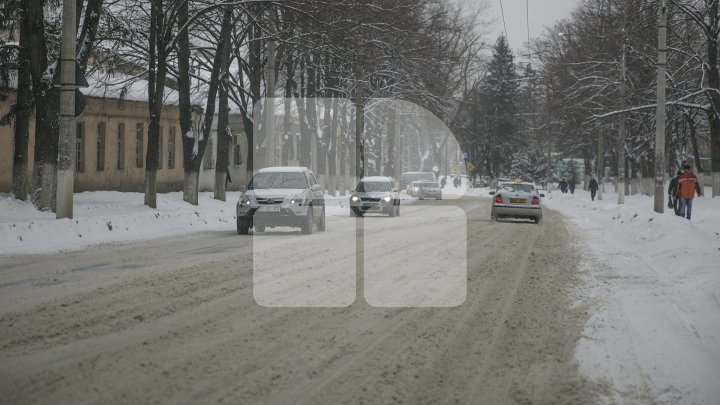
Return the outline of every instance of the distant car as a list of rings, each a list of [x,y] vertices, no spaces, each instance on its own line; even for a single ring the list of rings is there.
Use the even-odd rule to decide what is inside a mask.
[[[417,195],[418,199],[422,200],[426,198],[434,198],[438,200],[442,200],[442,191],[438,184],[434,182],[426,181],[419,181],[412,184],[417,185]]]
[[[541,198],[545,196],[539,192],[535,184],[527,182],[517,181],[500,183],[495,191],[491,191],[489,195],[494,196],[491,211],[491,219],[495,221],[504,218],[524,218],[532,220],[538,225],[542,219],[542,202]]]
[[[325,208],[324,193],[311,170],[303,167],[271,167],[260,169],[252,178],[247,187],[241,187],[241,194],[236,207],[237,221],[237,230],[239,234],[248,234],[250,228],[254,227],[256,232],[264,232],[266,227],[276,227],[280,226],[299,227],[304,234],[311,234],[316,229],[320,231],[325,231]]]
[[[391,217],[400,216],[400,198],[394,181],[391,177],[375,176],[371,176],[362,178],[350,198],[350,216],[362,216],[367,213],[378,213],[385,214]]]
[[[407,194],[410,196],[417,197],[419,189],[419,185],[425,181],[423,180],[419,180],[411,182],[407,185],[406,190]]]
[[[401,174],[400,179],[399,189],[407,189],[408,185],[415,181],[422,180],[433,181],[437,181],[436,177],[434,172],[406,172]]]

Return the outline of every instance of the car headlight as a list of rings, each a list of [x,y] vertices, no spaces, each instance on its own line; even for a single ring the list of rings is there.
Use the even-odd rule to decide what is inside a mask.
[[[360,199],[357,195],[353,195],[352,197],[351,195],[351,200],[352,202],[356,202],[360,200]]]
[[[294,196],[289,201],[291,205],[296,205],[301,206],[304,204],[305,200],[305,195],[303,194],[299,194]]]
[[[251,205],[250,199],[247,196],[243,195],[240,199],[238,204],[241,206],[248,207]]]
[[[391,201],[392,198],[389,196],[387,196],[383,198],[383,201],[387,202],[386,203]]]

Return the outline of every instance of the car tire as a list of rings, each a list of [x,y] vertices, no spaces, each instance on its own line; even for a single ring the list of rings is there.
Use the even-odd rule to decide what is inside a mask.
[[[534,219],[535,224],[540,224],[542,220],[542,217],[540,216],[536,217]]]
[[[243,235],[247,235],[249,232],[249,225],[239,219],[237,219],[237,230],[238,234]]]
[[[323,207],[322,214],[319,225],[318,226],[318,231],[323,232],[326,230],[326,222],[325,207]]]
[[[301,232],[306,235],[311,234],[313,233],[315,225],[315,222],[313,214],[313,209],[311,205],[308,209],[308,213],[306,216],[305,221],[301,226]]]

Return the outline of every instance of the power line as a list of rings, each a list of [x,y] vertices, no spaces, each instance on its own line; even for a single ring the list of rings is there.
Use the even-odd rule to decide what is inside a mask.
[[[502,0],[499,0],[500,2],[501,13],[503,21],[504,30],[505,34],[505,37],[509,44],[509,38],[507,32],[503,7]]]

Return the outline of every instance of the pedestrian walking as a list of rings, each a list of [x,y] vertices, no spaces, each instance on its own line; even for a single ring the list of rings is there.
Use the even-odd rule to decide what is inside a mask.
[[[702,191],[698,182],[696,175],[693,173],[689,164],[685,164],[683,167],[683,173],[678,176],[678,189],[676,194],[679,199],[679,210],[680,216],[686,217],[688,220],[691,219],[692,206],[692,202],[695,195],[702,196]]]
[[[680,216],[679,205],[679,200],[677,197],[678,188],[679,184],[679,177],[682,173],[682,171],[677,171],[676,176],[670,180],[668,191],[669,204],[669,208],[673,208],[675,215]]]
[[[559,187],[562,193],[566,193],[567,191],[568,184],[564,179],[559,181]]]
[[[597,180],[593,177],[592,177],[589,183],[588,187],[590,191],[591,195],[591,200],[594,201],[598,188],[599,188]]]
[[[445,188],[445,187],[447,183],[447,179],[446,181],[447,176],[443,176],[441,179],[441,188]]]
[[[229,167],[228,167],[226,171],[226,178],[225,185],[225,189],[226,191],[228,187],[228,183],[231,183],[232,181],[231,179]]]
[[[571,194],[574,194],[575,186],[575,180],[571,180],[569,183],[569,189]]]

